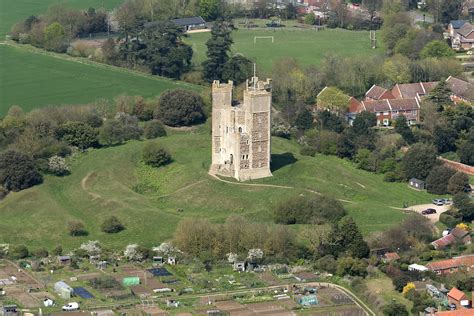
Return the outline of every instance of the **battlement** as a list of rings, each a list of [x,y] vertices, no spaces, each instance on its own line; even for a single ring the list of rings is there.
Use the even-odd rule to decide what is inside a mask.
[[[232,89],[233,87],[233,81],[229,81],[226,83],[222,83],[218,80],[214,80],[212,86],[213,90],[215,88],[220,89],[218,88],[223,88]]]
[[[268,78],[265,80],[267,81],[259,80],[259,78],[255,76],[251,78],[251,79],[246,81],[247,91],[260,91],[271,92],[271,88],[272,88],[271,84],[272,80]]]

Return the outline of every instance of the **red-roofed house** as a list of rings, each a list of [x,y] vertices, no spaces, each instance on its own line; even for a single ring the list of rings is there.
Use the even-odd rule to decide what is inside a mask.
[[[430,93],[436,86],[438,82],[418,82],[420,83],[397,84],[392,88],[391,93],[396,99],[400,99],[415,98],[420,101],[422,97]]]
[[[378,86],[374,84],[366,93],[365,95],[365,99],[366,101],[375,100],[390,99],[394,99],[394,97],[390,91],[382,87]]]
[[[474,102],[474,84],[451,76],[446,79],[446,81],[448,86],[452,93],[451,98],[454,103],[463,102],[467,102],[469,103]]]
[[[455,272],[460,269],[464,269],[469,272],[474,270],[474,255],[466,255],[464,256],[455,257],[450,259],[432,262],[426,265],[429,270],[434,272],[437,274],[445,274]]]
[[[474,309],[462,309],[458,310],[450,311],[444,311],[438,312],[434,315],[437,316],[474,316]]]
[[[386,253],[385,253],[382,260],[386,263],[398,260],[401,257],[395,252],[388,252]]]
[[[465,295],[466,294],[455,287],[454,287],[448,292],[447,296],[449,305],[450,304],[452,304],[456,305],[456,309],[460,309],[464,307],[463,306],[461,303],[461,301],[465,301],[469,298]]]

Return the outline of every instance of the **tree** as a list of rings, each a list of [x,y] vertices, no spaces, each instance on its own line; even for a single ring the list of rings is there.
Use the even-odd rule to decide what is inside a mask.
[[[439,153],[445,153],[451,151],[456,151],[456,145],[455,143],[458,135],[455,129],[450,126],[446,125],[438,125],[435,129],[433,135],[433,141]]]
[[[436,86],[428,95],[427,99],[437,105],[438,109],[437,109],[439,112],[442,111],[443,107],[447,105],[452,104],[452,102],[450,98],[451,94],[451,91],[447,84],[448,83],[444,80],[440,80],[440,81]]]
[[[99,255],[102,251],[101,245],[100,245],[99,241],[94,241],[90,240],[86,242],[81,244],[79,249],[83,250],[86,254],[90,256],[93,255]]]
[[[421,58],[428,58],[433,57],[437,58],[442,57],[451,57],[455,55],[454,51],[449,46],[445,41],[439,40],[435,40],[426,44],[420,53]]]
[[[341,114],[346,112],[349,106],[349,101],[350,97],[342,92],[341,90],[335,87],[327,87],[318,95],[316,100],[318,109],[330,111],[334,113]]]
[[[460,158],[460,162],[466,164],[473,166],[474,164],[474,143],[468,141],[461,145],[458,150],[458,154]]]
[[[84,150],[90,147],[94,147],[98,145],[98,141],[97,134],[96,130],[86,123],[82,122],[73,121],[69,121],[59,126],[56,132],[57,138],[64,141],[70,145],[78,147],[80,150]]]
[[[347,213],[341,203],[331,198],[320,195],[314,196],[295,196],[280,203],[274,212],[274,216],[276,223],[291,225],[292,224],[303,224],[316,223],[335,222],[344,216]]]
[[[382,70],[385,77],[391,84],[402,83],[406,83],[410,82],[411,77],[410,68],[410,61],[407,57],[397,54],[391,58],[387,59],[382,66]]]
[[[25,245],[17,245],[10,248],[9,255],[12,259],[17,259],[15,260],[27,258],[29,255],[29,251]]]
[[[297,128],[301,130],[307,130],[311,128],[313,124],[313,116],[311,112],[307,108],[303,108],[298,114],[296,118],[294,123]]]
[[[400,134],[407,144],[411,144],[415,141],[413,133],[411,129],[408,125],[406,117],[404,115],[400,115],[396,118],[395,123],[395,131]]]
[[[410,19],[406,13],[400,11],[396,12],[392,12],[384,16],[384,21],[383,25],[381,29],[381,37],[383,42],[389,51],[389,52],[393,50],[400,39],[404,38],[406,34],[410,28],[411,23]]]
[[[159,167],[167,164],[171,162],[171,156],[166,149],[164,149],[159,143],[151,141],[153,142],[147,142],[144,147],[142,153],[142,158],[145,163],[153,167]]]
[[[99,139],[102,144],[111,145],[115,144],[119,144],[127,140],[134,139],[139,139],[143,132],[143,129],[137,124],[139,123],[137,117],[133,116],[127,114],[122,112],[118,112],[114,119],[105,121],[99,131]]]
[[[206,81],[211,82],[214,80],[223,80],[223,72],[225,64],[228,62],[230,49],[233,42],[231,35],[232,28],[229,23],[222,21],[217,21],[213,26],[211,30],[211,38],[206,42],[207,50],[207,59],[203,63],[203,77]]]
[[[49,255],[48,250],[44,248],[40,248],[33,251],[33,253],[34,257],[39,258],[47,258]]]
[[[158,120],[153,120],[151,121],[150,121],[145,124],[144,133],[145,138],[150,139],[156,138],[159,137],[163,137],[167,135],[167,133],[163,124]]]
[[[312,13],[308,14],[306,14],[304,18],[304,23],[308,25],[312,25],[316,24],[316,19],[314,14]]]
[[[44,33],[44,38],[45,42],[44,45],[46,49],[55,51],[60,52],[64,52],[66,48],[65,39],[65,31],[62,25],[58,22],[54,22],[45,28]]]
[[[201,17],[206,20],[214,20],[218,17],[220,1],[218,0],[200,0],[199,4],[200,12]]]
[[[436,161],[436,150],[434,146],[421,143],[416,143],[408,150],[403,158],[402,163],[403,168],[408,179],[409,178],[415,178],[424,180],[428,175],[433,167]]]
[[[462,192],[467,192],[469,188],[470,190],[469,178],[465,173],[461,172],[456,172],[449,180],[447,188],[447,190],[450,194],[455,195]]]
[[[252,62],[244,56],[237,54],[228,60],[223,67],[222,72],[222,79],[226,81],[231,80],[237,84],[244,82],[252,76]]]
[[[111,216],[107,218],[106,218],[101,225],[101,230],[106,233],[117,233],[125,229],[124,225],[120,222],[116,216]]]
[[[60,176],[62,176],[70,173],[70,168],[63,157],[56,155],[54,155],[48,159],[48,170],[54,174]]]
[[[447,192],[448,183],[451,177],[455,174],[454,170],[448,167],[442,166],[434,166],[426,179],[426,187],[428,192],[434,194],[446,194]]]
[[[159,119],[167,125],[174,126],[187,126],[202,122],[205,117],[203,111],[204,103],[202,98],[196,93],[191,91],[179,89],[169,90],[162,93],[159,99],[159,105],[154,115],[155,119]]]
[[[42,181],[42,176],[37,170],[35,165],[31,158],[24,154],[13,150],[8,150],[0,153],[0,183],[6,190],[19,191],[41,183]]]
[[[342,257],[344,258],[339,258],[337,261],[337,265],[336,274],[339,276],[343,276],[347,275],[354,276],[358,276],[365,277],[367,274],[367,263],[360,259],[357,259],[349,257]]]
[[[383,309],[383,311],[384,315],[389,316],[408,316],[409,314],[405,306],[405,305],[395,302],[391,302],[390,304],[386,305]]]
[[[351,131],[356,135],[364,135],[368,133],[369,133],[370,128],[376,126],[377,120],[376,115],[373,113],[367,111],[363,111],[358,114],[353,122],[353,123]]]
[[[85,227],[83,223],[83,222],[76,220],[72,220],[67,223],[67,227],[70,235],[73,236],[80,236],[87,235],[87,232],[85,231]]]

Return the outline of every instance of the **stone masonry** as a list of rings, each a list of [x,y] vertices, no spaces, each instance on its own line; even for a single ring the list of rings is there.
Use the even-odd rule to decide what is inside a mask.
[[[233,82],[223,83],[214,80],[212,87],[212,163],[209,173],[228,177],[232,177],[240,181],[262,178],[272,176],[270,169],[271,146],[270,142],[271,106],[271,80],[261,81],[255,76],[248,82],[241,101],[233,101]]]

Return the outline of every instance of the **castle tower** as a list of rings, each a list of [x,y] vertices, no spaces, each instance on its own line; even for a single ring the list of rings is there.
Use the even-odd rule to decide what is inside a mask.
[[[247,81],[247,86],[242,101],[232,101],[233,84],[231,81],[226,84],[214,81],[212,87],[212,164],[209,173],[235,178],[240,181],[262,178],[272,176],[270,169],[271,145],[270,127],[271,121],[271,80],[259,81],[257,77],[253,77],[251,81]]]

